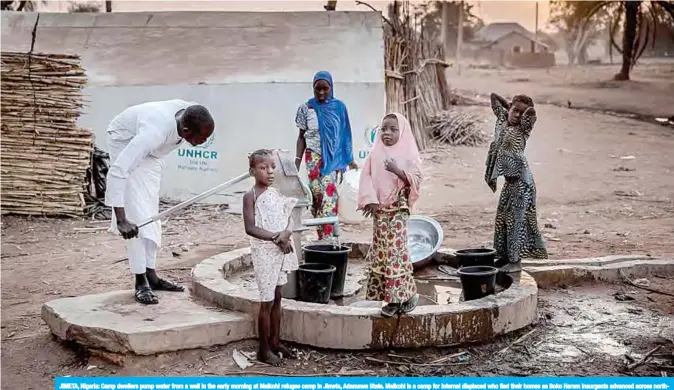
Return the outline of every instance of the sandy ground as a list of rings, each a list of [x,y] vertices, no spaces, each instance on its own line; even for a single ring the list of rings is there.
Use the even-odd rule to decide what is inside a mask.
[[[552,258],[588,257],[615,254],[646,254],[672,258],[674,254],[674,171],[674,129],[598,113],[538,104],[539,120],[526,151],[537,182],[539,218]],[[320,351],[300,347],[303,359],[278,370],[256,365],[252,373],[333,373],[365,369],[364,375],[674,375],[672,322],[674,306],[672,298],[616,285],[583,287],[540,292],[541,319],[533,334],[527,329],[488,344],[459,349],[438,349],[360,353]],[[2,221],[2,388],[50,389],[54,375],[233,375],[232,348],[254,351],[254,341],[222,347],[131,360],[123,367],[116,367],[54,341],[39,316],[42,303],[57,298],[131,288],[123,241],[103,231],[106,223],[55,219],[6,217]],[[419,212],[436,218],[444,226],[446,246],[456,248],[490,245],[497,196],[482,181],[486,148],[437,146],[423,153],[428,174]],[[624,106],[646,115],[673,115],[674,97],[665,88],[674,72],[669,64],[650,73],[648,67],[637,67],[634,81],[612,88],[582,83],[578,76],[572,84],[542,71],[510,72],[466,70],[462,79],[452,78],[452,86],[484,97],[493,89],[505,95],[521,92],[558,98],[558,103],[570,98],[561,91],[596,110],[622,110]],[[165,229],[165,246],[160,253],[159,268],[166,274],[187,284],[190,268],[209,255],[247,245],[240,218],[215,207],[199,207],[168,222]],[[345,240],[367,240],[371,234],[367,224],[344,226]],[[593,68],[576,71],[596,80],[607,80],[618,68]],[[626,371],[626,364],[661,345],[648,363]],[[450,359],[442,365],[419,365],[459,351],[468,354]],[[489,132],[494,122],[487,107],[472,108],[484,119]],[[653,286],[674,292],[671,279],[653,278]],[[635,299],[627,302],[617,301],[613,294],[623,292]],[[523,72],[530,81],[509,82]],[[520,336],[526,336],[519,343],[498,354]],[[95,232],[81,232],[82,227],[101,227]]]

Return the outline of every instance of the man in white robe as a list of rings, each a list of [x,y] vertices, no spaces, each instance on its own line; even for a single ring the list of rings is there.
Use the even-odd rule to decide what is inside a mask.
[[[181,100],[151,102],[129,107],[112,120],[107,130],[109,152],[111,164],[107,176],[105,204],[113,208],[111,231],[121,234],[126,241],[131,272],[135,275],[135,300],[143,304],[157,304],[158,299],[153,290],[176,291],[184,291],[184,287],[157,276],[155,269],[157,253],[161,245],[161,220],[140,228],[136,225],[158,213],[161,172],[164,164],[163,158],[179,146],[185,141],[192,145],[200,145],[210,137],[214,130],[214,120],[206,108],[197,104]]]

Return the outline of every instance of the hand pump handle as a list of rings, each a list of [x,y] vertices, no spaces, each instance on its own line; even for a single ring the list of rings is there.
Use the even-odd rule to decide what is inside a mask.
[[[234,178],[200,194],[169,208],[157,214],[149,219],[138,225],[139,228],[150,224],[167,216],[171,215],[204,199],[229,187],[237,184],[250,177],[249,171]]]

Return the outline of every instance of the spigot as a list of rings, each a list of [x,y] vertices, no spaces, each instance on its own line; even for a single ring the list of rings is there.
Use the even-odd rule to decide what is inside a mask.
[[[341,242],[339,238],[340,234],[339,221],[337,217],[327,217],[307,219],[301,221],[302,226],[293,230],[293,232],[300,232],[311,229],[309,227],[315,226],[332,225],[333,227],[332,237],[333,243],[333,247],[337,248],[341,248]]]
[[[327,225],[333,225],[333,237],[340,237],[339,221],[337,217],[334,217],[329,217],[315,218],[302,220],[302,226],[306,228],[300,228],[301,230],[305,230],[309,227]]]

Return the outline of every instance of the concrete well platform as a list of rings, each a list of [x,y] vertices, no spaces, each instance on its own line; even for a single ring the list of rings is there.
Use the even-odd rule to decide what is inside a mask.
[[[318,347],[344,349],[365,349],[434,346],[489,340],[496,336],[522,328],[537,320],[537,289],[591,282],[624,282],[623,274],[633,280],[657,275],[674,275],[674,260],[655,259],[645,256],[610,256],[597,258],[556,260],[525,260],[523,273],[518,281],[497,295],[469,302],[458,302],[453,298],[450,304],[422,303],[411,315],[389,319],[380,317],[379,306],[366,301],[344,306],[314,304],[285,299],[282,336],[286,340]],[[119,291],[50,301],[42,307],[42,317],[54,335],[63,340],[73,341],[87,348],[123,354],[128,353],[142,355],[213,346],[256,337],[257,292],[230,282],[238,279],[234,276],[251,266],[249,247],[212,256],[195,267],[192,279],[192,294],[160,292],[160,305],[144,306],[134,302],[132,291]],[[454,265],[455,260],[452,249],[442,248],[435,257],[437,262]],[[363,258],[368,249],[368,244],[356,243],[352,245],[351,257]]]
[[[528,326],[537,319],[537,287],[534,278],[523,272],[520,280],[499,294],[468,302],[419,306],[409,315],[398,318],[385,318],[380,315],[380,306],[343,306],[308,303],[287,299],[283,301],[282,339],[316,347],[354,350],[396,347],[420,347],[446,345],[489,340],[496,336]],[[257,291],[229,281],[232,276],[251,267],[250,248],[245,248],[210,257],[198,265],[193,272],[193,291],[197,296],[225,309],[240,311],[253,315],[258,309]],[[356,254],[362,249],[362,244],[356,244]]]
[[[119,353],[131,353],[142,355],[227,344],[231,342],[253,337],[255,327],[251,317],[243,313],[227,311],[198,303],[186,292],[182,293],[158,292],[160,304],[144,306],[134,301],[132,290],[69,298],[59,299],[46,303],[42,308],[42,318],[59,339],[70,341],[92,348]]]

